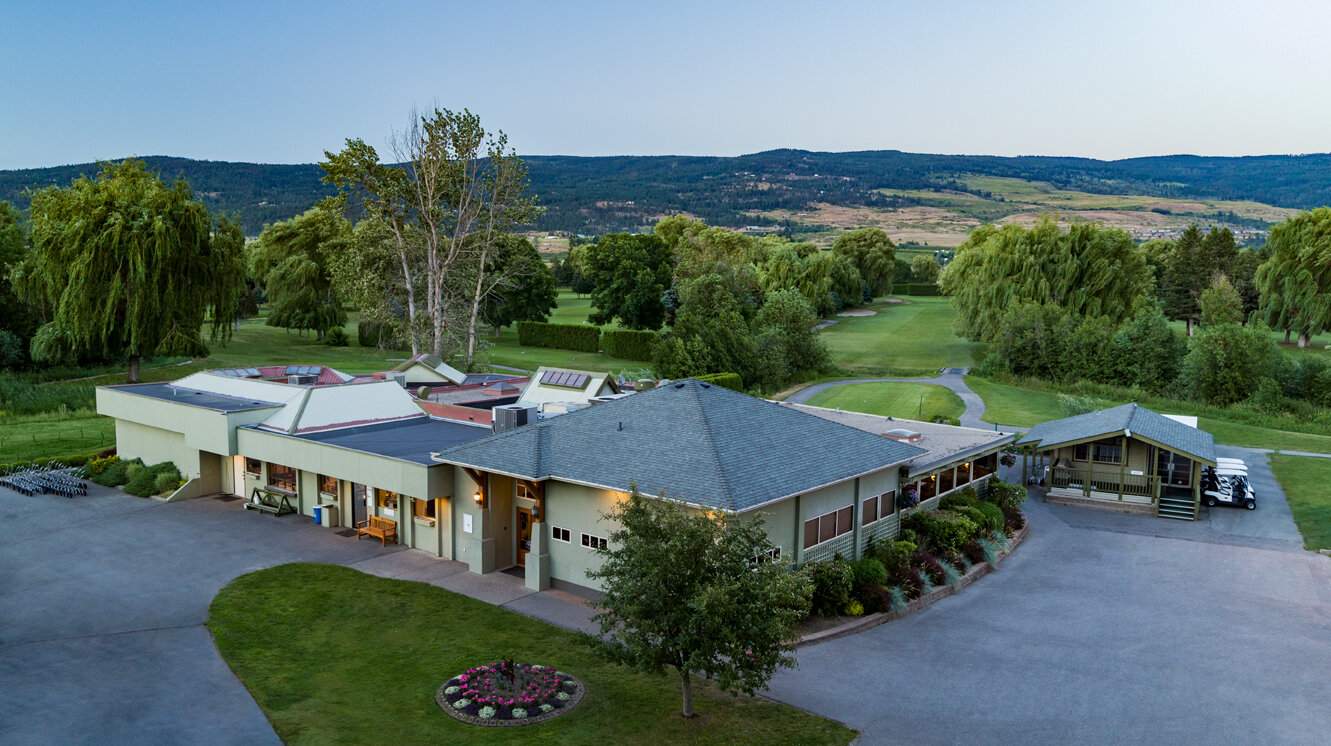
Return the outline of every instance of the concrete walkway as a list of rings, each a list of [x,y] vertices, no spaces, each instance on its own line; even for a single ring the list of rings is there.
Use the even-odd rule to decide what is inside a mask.
[[[968,369],[948,368],[938,375],[931,377],[893,377],[849,379],[816,383],[802,389],[789,396],[786,400],[795,403],[806,403],[821,392],[837,387],[856,384],[889,382],[926,384],[943,386],[956,393],[966,407],[959,420],[962,426],[983,429],[1002,430],[1006,432],[1022,432],[1027,428],[1005,425],[997,425],[984,421],[982,417],[985,411],[985,404],[982,398],[969,387],[964,380]]]

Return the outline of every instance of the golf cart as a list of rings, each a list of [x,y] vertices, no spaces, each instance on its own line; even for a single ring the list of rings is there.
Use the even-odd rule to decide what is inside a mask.
[[[1240,506],[1253,511],[1256,507],[1255,490],[1251,487],[1245,463],[1239,459],[1219,458],[1215,467],[1204,467],[1202,475],[1202,490],[1203,500],[1208,507],[1214,507],[1218,505]]]

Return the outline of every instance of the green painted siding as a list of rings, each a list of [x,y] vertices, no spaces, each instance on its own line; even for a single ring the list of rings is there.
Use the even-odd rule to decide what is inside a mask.
[[[138,458],[149,465],[170,461],[175,464],[187,480],[201,475],[199,450],[187,444],[185,437],[180,433],[121,419],[115,421],[117,452],[123,460]]]
[[[570,542],[551,540],[549,544],[550,564],[550,578],[600,590],[599,583],[587,577],[586,572],[601,565],[595,550],[581,546],[581,534],[586,533],[608,539],[610,534],[617,526],[604,520],[601,514],[609,511],[625,497],[624,493],[603,490],[549,480],[545,486],[547,512],[544,529],[546,536],[552,536],[552,527],[566,528],[570,533]]]

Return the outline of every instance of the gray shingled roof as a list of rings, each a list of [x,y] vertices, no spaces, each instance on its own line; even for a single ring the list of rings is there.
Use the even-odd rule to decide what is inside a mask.
[[[1215,461],[1214,439],[1210,433],[1181,423],[1133,403],[1039,424],[1029,431],[1018,441],[1016,445],[1037,445],[1041,448],[1049,448],[1066,443],[1090,439],[1105,435],[1128,433],[1153,441],[1171,450],[1211,463]]]
[[[689,379],[444,450],[436,456],[440,461],[532,479],[553,478],[622,490],[634,485],[644,494],[659,495],[694,505],[737,512],[907,461],[925,450],[713,385]]]

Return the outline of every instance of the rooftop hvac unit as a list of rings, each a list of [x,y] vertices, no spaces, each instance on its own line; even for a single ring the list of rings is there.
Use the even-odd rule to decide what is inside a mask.
[[[510,404],[492,407],[492,431],[496,433],[509,431],[536,422],[537,418],[537,408],[516,404]]]
[[[314,375],[292,375],[287,377],[287,383],[299,385],[316,385],[319,376]]]

